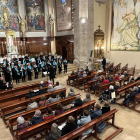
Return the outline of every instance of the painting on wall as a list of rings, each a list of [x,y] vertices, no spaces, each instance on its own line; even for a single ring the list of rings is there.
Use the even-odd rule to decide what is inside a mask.
[[[111,46],[111,50],[128,51],[140,51],[140,0],[113,0],[112,21],[112,31]]]
[[[71,11],[72,13],[71,8],[71,0],[56,0],[56,17],[57,23],[56,21],[57,25],[57,31],[62,31],[71,30],[72,28],[72,22]]]
[[[4,31],[8,29],[10,29],[15,31],[19,31],[19,26],[18,11],[18,0],[0,0],[0,31]],[[5,26],[5,22],[4,24],[5,20],[8,24],[8,26]],[[6,10],[5,14],[4,12],[4,7]]]
[[[45,20],[44,5],[44,0],[25,0],[25,9],[26,13],[27,25],[27,30],[28,32],[37,31],[45,31]]]

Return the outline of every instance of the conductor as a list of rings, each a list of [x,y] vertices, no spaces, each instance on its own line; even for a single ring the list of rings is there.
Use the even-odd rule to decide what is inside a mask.
[[[102,56],[103,61],[102,59],[102,63],[104,71],[105,71],[106,63],[106,59],[103,57]]]

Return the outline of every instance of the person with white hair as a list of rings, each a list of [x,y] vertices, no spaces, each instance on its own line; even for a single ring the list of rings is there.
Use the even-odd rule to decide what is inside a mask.
[[[135,79],[135,81],[139,81],[140,79],[140,74],[139,72],[137,79]]]
[[[51,92],[55,90],[54,89],[52,85],[49,85],[48,88],[47,92]]]
[[[43,121],[43,116],[41,115],[41,111],[40,110],[36,110],[35,113],[36,114],[32,117],[31,121],[31,125],[34,125]]]
[[[21,116],[17,118],[17,131],[23,130],[24,129],[28,127],[29,127],[29,122],[25,122],[24,118]]]
[[[59,126],[55,123],[54,122],[51,126],[51,132],[50,130],[48,137],[47,135],[46,140],[56,140],[60,138],[62,134],[62,133],[58,127]]]
[[[127,77],[128,75],[127,71],[124,71],[124,76]]]
[[[136,96],[138,93],[138,87],[134,86],[132,92],[129,94],[127,96],[124,101],[124,104],[131,103],[129,102],[134,102],[135,95]]]
[[[53,85],[51,81],[49,79],[48,82],[46,86]]]
[[[87,75],[85,70],[83,73],[83,77],[86,77]]]
[[[43,81],[40,81],[40,83],[39,87],[46,87],[46,86]]]

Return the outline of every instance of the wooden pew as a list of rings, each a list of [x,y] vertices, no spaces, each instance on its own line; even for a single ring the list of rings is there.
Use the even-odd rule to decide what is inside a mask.
[[[8,90],[7,90],[0,92],[0,99],[4,97],[8,97],[14,95],[16,95],[21,92],[27,92],[27,90],[31,89],[35,90],[33,89],[38,89],[38,88],[40,84],[41,83],[34,83],[36,84],[32,84],[28,85],[15,88]],[[49,82],[45,81],[44,80],[44,84],[47,84]]]
[[[139,81],[132,83],[129,84],[125,86],[120,88],[121,89],[116,90],[116,94],[120,96],[121,97],[117,97],[116,100],[117,101],[121,99],[126,97],[126,96],[129,92],[129,88],[134,88],[132,87],[140,85],[140,79]],[[115,102],[119,105],[122,105],[124,103]]]
[[[123,71],[127,71],[128,67],[128,64],[126,64],[123,68],[118,71],[118,74],[121,74],[125,72]]]
[[[74,74],[76,75],[72,75],[68,76],[68,79],[66,81],[67,85],[69,85],[73,86],[73,81],[71,84],[71,80],[73,80],[77,78],[78,74]]]
[[[42,130],[42,132],[45,131],[50,130],[52,123],[56,123],[59,124],[59,122],[63,122],[69,117],[67,116],[72,116],[76,119],[74,120],[77,120],[77,117],[83,110],[88,109],[92,107],[94,110],[94,105],[96,101],[94,100],[92,101],[87,103],[79,107],[73,109],[69,111],[62,113],[64,114],[57,115],[57,116],[53,118],[42,122],[28,128],[18,132],[17,140],[28,139],[35,136],[36,135],[41,133]],[[43,135],[40,139],[47,137],[45,136],[47,135]]]
[[[23,90],[25,91],[21,91],[11,96],[7,96],[2,98],[0,98],[0,107],[2,107],[9,104],[13,103],[15,101],[20,101],[25,99],[27,93],[29,93],[29,91],[27,90]],[[43,89],[47,90],[48,88],[49,87],[44,87]],[[54,85],[52,86],[57,86],[55,85]]]
[[[107,72],[111,69],[113,69],[114,62],[112,63],[107,66],[106,65],[105,71]]]
[[[134,76],[135,72],[135,70],[136,64],[133,68],[132,66],[128,74],[128,75],[133,76]]]
[[[82,137],[82,133],[86,132],[88,130],[94,128],[92,129],[96,132],[92,133],[91,133],[85,138],[86,140],[90,138],[91,137],[93,137],[98,140],[102,140],[98,137],[97,133],[98,135],[97,130],[97,125],[100,123],[109,119],[109,120],[112,119],[112,122],[111,123],[107,121],[107,124],[112,126],[118,129],[113,133],[111,134],[106,138],[103,140],[110,140],[116,136],[118,134],[123,131],[123,128],[121,128],[115,125],[115,113],[119,110],[114,109],[112,110],[111,111],[104,114],[100,117],[99,117],[84,125],[74,130],[58,139],[59,140],[72,140],[77,137],[79,136],[80,138]]]
[[[48,103],[48,106],[43,106],[29,111],[26,111],[22,113],[15,115],[9,118],[9,126],[11,134],[14,136],[14,131],[15,131],[13,127],[16,125],[17,125],[17,118],[22,115],[23,115],[25,120],[30,120],[34,114],[36,110],[41,110],[41,113],[42,115],[46,113],[47,111],[47,107],[49,106],[53,111],[54,110],[56,110],[58,102],[59,103],[60,103],[64,106],[65,106],[71,103],[71,102],[76,100],[77,95],[81,95],[79,94],[72,96],[68,98],[63,99],[59,101],[49,104]]]
[[[120,70],[121,63],[119,63],[119,64],[114,67],[113,66],[112,73],[115,73],[113,74],[117,73],[118,70]]]
[[[27,99],[16,103],[13,103],[13,104],[1,107],[1,114],[4,122],[7,127],[6,119],[7,121],[6,116],[6,115],[10,115],[9,114],[17,112],[17,111],[26,110],[27,107],[29,103],[29,100],[31,99]],[[57,96],[58,95],[59,95],[62,90],[65,92],[66,95],[66,88],[64,88],[59,90],[58,90],[44,94],[43,94],[46,98],[47,100],[50,96],[51,98],[52,93],[55,92]],[[38,100],[39,102],[42,95],[38,95],[38,96],[33,97],[37,103]]]

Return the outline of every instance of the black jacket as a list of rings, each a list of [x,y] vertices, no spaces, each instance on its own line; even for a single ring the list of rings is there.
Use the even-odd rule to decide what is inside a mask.
[[[102,107],[102,114],[103,114],[110,111],[110,106],[106,107]]]
[[[33,116],[31,120],[31,125],[34,125],[43,121],[43,116],[37,117]]]
[[[74,104],[74,107],[82,106],[83,105],[83,101],[81,99],[77,99]]]
[[[54,69],[52,69],[48,72],[50,72],[50,79],[54,79],[55,77]]]
[[[7,89],[7,87],[5,83],[4,84],[2,80],[0,80],[0,89]]]
[[[134,81],[136,81],[140,80],[140,77],[139,77]]]
[[[106,65],[106,59],[104,58],[102,62],[102,65]]]
[[[33,92],[31,93],[27,93],[25,99],[31,98],[37,95],[35,94],[37,93]]]

